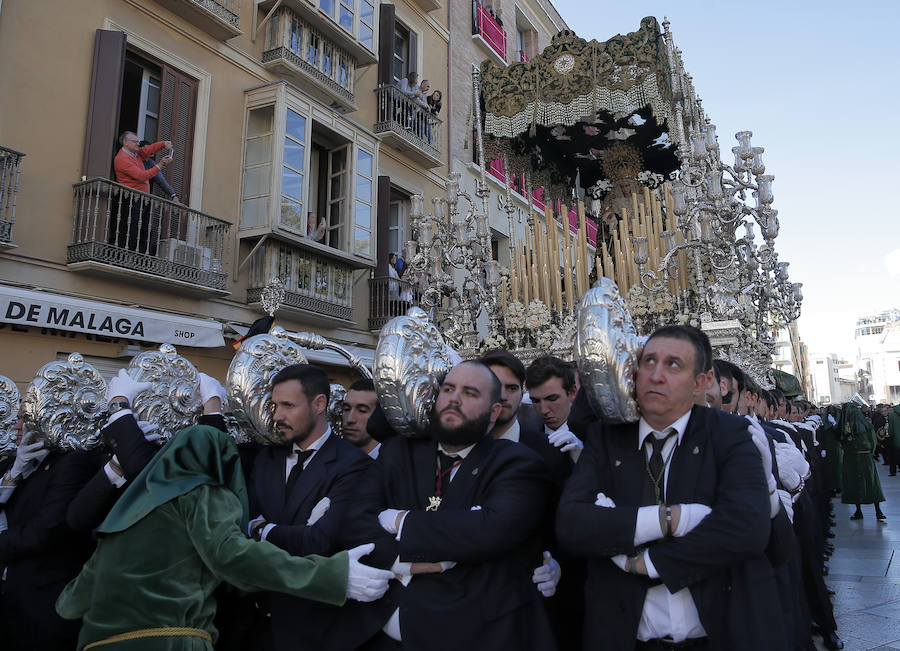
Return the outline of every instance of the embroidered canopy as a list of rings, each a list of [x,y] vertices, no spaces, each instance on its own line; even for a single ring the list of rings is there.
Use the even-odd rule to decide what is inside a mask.
[[[486,156],[489,160],[506,154],[512,173],[531,172],[533,186],[544,186],[554,198],[565,198],[580,173],[581,185],[595,201],[606,195],[617,180],[636,179],[655,187],[680,166],[676,154],[679,137],[675,125],[677,96],[672,92],[669,54],[655,17],[645,17],[638,31],[612,37],[605,42],[587,41],[568,31],[560,32],[540,55],[529,61],[502,67],[486,60],[481,67],[481,95]]]

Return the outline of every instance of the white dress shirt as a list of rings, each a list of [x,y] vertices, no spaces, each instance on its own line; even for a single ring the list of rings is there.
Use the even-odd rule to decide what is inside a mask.
[[[370,451],[367,453],[370,458],[374,460],[378,458],[380,451],[381,446],[382,444],[381,443],[377,443],[375,447]]]
[[[382,629],[385,634],[397,641],[402,641],[400,625],[399,608],[392,613],[388,621]],[[391,569],[400,574],[400,580],[403,585],[407,586],[413,577],[410,573],[411,571],[411,563],[400,562],[398,557]],[[450,453],[446,451],[441,443],[438,443],[438,451],[451,456],[456,456],[464,460],[469,453],[473,450],[476,444],[467,447],[457,452]],[[405,514],[399,524],[396,538],[399,542],[402,533],[403,523],[405,520]],[[452,468],[449,476],[448,483],[452,481],[459,467],[458,465]]]
[[[643,641],[660,638],[665,638],[680,642],[688,638],[705,637],[706,633],[700,621],[699,615],[689,589],[685,587],[672,595],[665,585],[661,584],[647,590],[636,639]],[[638,437],[638,449],[644,449],[649,459],[650,451],[644,444],[650,434],[663,439],[667,430],[676,429],[677,436],[667,440],[661,452],[663,460],[669,460],[674,453],[675,446],[680,444],[690,418],[690,410],[660,433],[655,430],[641,417],[639,424]],[[639,507],[635,536],[635,545],[663,537],[659,522],[657,506]],[[643,556],[649,577],[655,579],[660,577],[646,550]],[[683,535],[689,519],[683,512],[674,536]],[[670,465],[665,463],[663,494],[665,496]]]
[[[513,422],[509,428],[497,439],[500,440],[509,440],[516,443],[520,442],[520,425],[517,418],[513,417]]]

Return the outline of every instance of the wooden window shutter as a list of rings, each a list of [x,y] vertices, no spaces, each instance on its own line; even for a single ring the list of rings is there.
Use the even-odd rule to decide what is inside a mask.
[[[197,81],[166,65],[162,65],[162,80],[160,100],[158,136],[159,140],[171,140],[175,149],[174,161],[165,169],[165,176],[183,203],[187,204],[190,196],[190,181],[195,115],[198,85]]]
[[[381,175],[377,177],[376,230],[376,277],[388,277],[389,238],[390,224],[390,202],[391,188],[389,176]]]
[[[395,23],[396,17],[394,4],[382,4],[379,6],[378,79],[378,85],[391,85],[393,80],[393,66]]]
[[[113,159],[119,147],[117,130],[121,99],[121,91],[124,69],[126,36],[124,32],[96,30],[93,65],[83,159],[82,174],[89,178],[96,177],[113,178]]]

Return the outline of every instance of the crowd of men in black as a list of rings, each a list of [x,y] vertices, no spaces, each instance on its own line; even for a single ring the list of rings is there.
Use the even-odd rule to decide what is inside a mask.
[[[813,634],[821,635],[827,648],[842,648],[823,576],[830,552],[831,489],[825,482],[823,432],[829,426],[806,401],[789,402],[779,390],[764,391],[736,365],[714,358],[707,336],[690,326],[667,326],[651,334],[634,373],[639,423],[607,424],[595,411],[572,363],[547,355],[526,366],[512,353],[498,349],[452,367],[439,390],[426,437],[394,436],[369,380],[357,381],[345,395],[341,437],[334,433],[327,416],[328,377],[315,366],[297,365],[280,372],[273,387],[274,419],[285,446],[239,446],[250,497],[249,538],[274,544],[294,555],[329,555],[362,543],[376,543],[365,563],[395,572],[385,595],[371,603],[350,602],[340,607],[276,593],[245,594],[223,583],[217,591],[215,628],[207,622],[216,649],[334,650],[587,649],[814,649]],[[107,450],[60,454],[26,438],[15,455],[1,462],[0,561],[4,579],[0,607],[0,637],[3,649],[75,649],[80,622],[61,619],[53,609],[58,596],[93,551],[97,528],[125,489],[158,452],[151,424],[136,421],[129,404],[143,387],[122,373],[110,382],[111,416],[102,431]],[[200,392],[206,408],[200,422],[223,429],[221,383],[201,373]],[[204,648],[194,640],[138,647],[122,641],[108,648]]]

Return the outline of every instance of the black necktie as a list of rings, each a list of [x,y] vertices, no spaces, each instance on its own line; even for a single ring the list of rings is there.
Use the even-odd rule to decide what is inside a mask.
[[[312,449],[307,450],[297,450],[297,462],[291,470],[288,477],[285,487],[285,499],[287,500],[301,473],[302,473],[305,461],[316,451]]]
[[[676,434],[676,430],[670,428],[663,438],[658,438],[655,433],[651,433],[644,442],[648,440],[653,448],[649,459],[646,463],[646,479],[644,486],[642,505],[656,505],[662,503],[664,495],[664,484],[665,464],[662,453],[663,447],[669,439]]]

